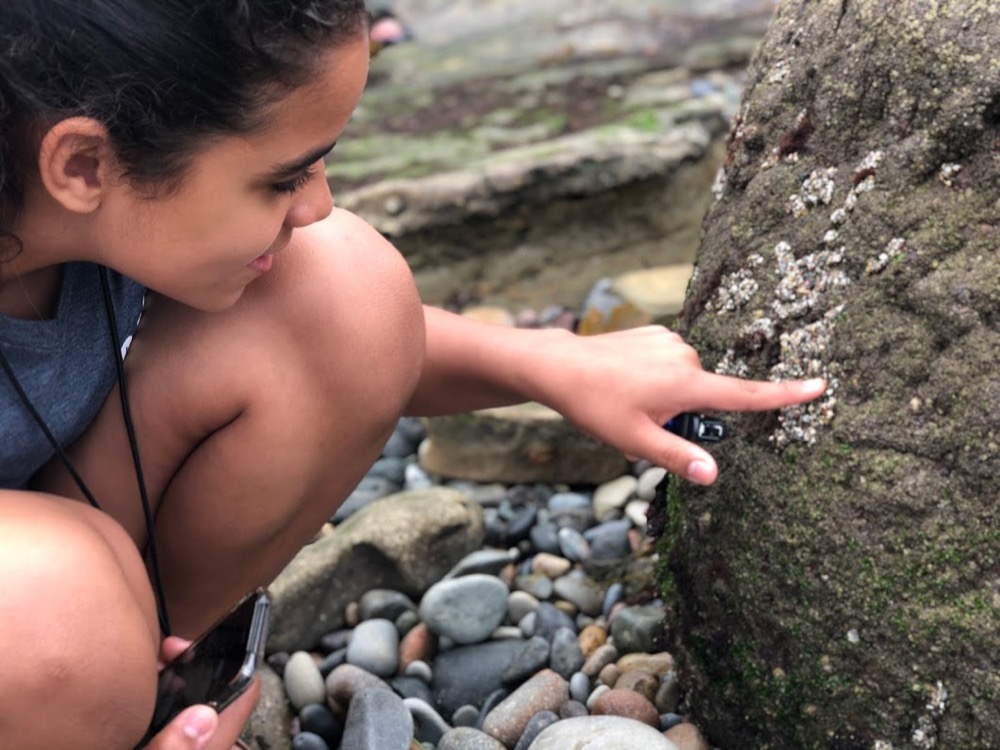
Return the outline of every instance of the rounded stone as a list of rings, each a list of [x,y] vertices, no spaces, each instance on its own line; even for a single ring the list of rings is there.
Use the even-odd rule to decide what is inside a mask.
[[[396,674],[399,664],[399,635],[394,623],[386,619],[370,619],[358,624],[347,650],[347,662],[378,676],[385,677]]]
[[[654,466],[649,468],[642,472],[638,479],[636,489],[636,495],[640,500],[651,501],[654,499],[657,487],[667,474],[666,469]]]
[[[570,561],[563,557],[546,552],[539,552],[532,559],[532,572],[536,574],[547,576],[554,579],[567,573],[571,569],[572,565]]]
[[[479,711],[474,705],[466,704],[456,709],[452,716],[452,723],[453,727],[475,727],[478,721]]]
[[[565,750],[570,747],[576,750],[634,750],[638,748],[645,750],[678,750],[677,746],[658,731],[642,723],[627,718],[615,716],[588,716],[565,719],[550,726],[537,736],[530,750]]]
[[[362,620],[381,619],[394,620],[405,612],[415,610],[417,605],[407,596],[401,592],[389,589],[371,589],[363,594],[359,600],[360,616]]]
[[[576,672],[571,676],[569,685],[570,695],[573,700],[578,702],[584,704],[589,696],[590,690],[590,680],[583,672]]]
[[[585,674],[592,679],[596,678],[606,665],[612,664],[618,659],[619,653],[617,649],[613,644],[605,643],[594,650],[586,660],[581,670]]]
[[[329,750],[329,745],[323,738],[318,735],[308,731],[301,731],[292,739],[291,746],[292,750]]]
[[[618,648],[623,652],[653,652],[655,639],[663,630],[664,610],[662,606],[646,605],[644,606],[625,607],[620,610],[611,623],[611,633]]]
[[[439,582],[430,587],[421,600],[420,607],[421,616],[430,629],[439,635],[446,636],[459,645],[483,642],[503,620],[507,609],[508,587],[496,577],[480,574],[474,574]]]
[[[306,705],[323,702],[326,696],[326,691],[323,678],[315,661],[309,653],[302,651],[292,653],[286,665],[283,677],[285,690],[291,705],[296,712]]]
[[[419,741],[437,744],[445,733],[451,728],[447,723],[428,702],[418,698],[404,698],[404,704],[410,711],[414,724],[414,735]]]
[[[596,488],[592,500],[592,505],[595,518],[599,520],[604,520],[608,514],[614,511],[621,510],[634,495],[639,481],[631,475],[624,475],[601,485]]]
[[[581,611],[590,616],[597,616],[602,612],[604,593],[597,583],[587,576],[569,574],[553,580],[553,591],[555,595],[572,603]]]
[[[558,721],[559,717],[554,711],[544,710],[537,713],[529,720],[515,746],[514,750],[527,750],[541,731]]]
[[[561,627],[553,634],[549,662],[551,668],[567,680],[583,666],[584,658],[577,641],[575,632],[572,628]]]
[[[330,748],[335,748],[339,744],[343,730],[342,721],[333,714],[325,705],[317,704],[310,704],[299,710],[298,718],[302,732],[310,732],[322,738]]]
[[[606,643],[607,637],[606,631],[602,626],[592,624],[585,627],[581,630],[578,639],[581,651],[587,660],[598,648]]]
[[[528,614],[537,610],[540,601],[533,595],[525,591],[515,590],[509,594],[507,604],[507,617],[510,622],[518,623]]]
[[[664,732],[664,736],[674,743],[679,750],[712,750],[710,745],[695,724],[685,723],[679,723]]]
[[[569,698],[567,681],[552,670],[543,670],[527,681],[505,699],[486,716],[483,725],[483,731],[499,740],[508,747],[514,747],[531,718],[540,711],[557,711],[560,705]]]
[[[443,735],[437,746],[437,750],[508,750],[505,746],[494,738],[474,728],[468,727],[457,727],[450,730]]]
[[[639,721],[651,727],[658,728],[659,724],[659,714],[651,701],[640,694],[628,689],[614,688],[602,694],[593,704],[592,713],[596,715],[612,715],[624,717]]]
[[[564,557],[574,562],[583,562],[589,559],[591,555],[591,548],[584,535],[575,529],[568,527],[559,528],[558,535],[559,547]]]

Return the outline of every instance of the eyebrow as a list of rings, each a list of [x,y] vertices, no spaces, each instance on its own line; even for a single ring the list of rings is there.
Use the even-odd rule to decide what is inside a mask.
[[[291,161],[275,165],[269,170],[268,175],[269,179],[274,179],[279,180],[294,176],[301,172],[314,163],[324,157],[332,151],[338,142],[334,141],[333,143],[311,151],[306,154]]]

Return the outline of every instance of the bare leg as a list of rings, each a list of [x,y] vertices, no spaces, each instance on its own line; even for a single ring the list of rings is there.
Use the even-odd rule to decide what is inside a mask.
[[[177,634],[193,638],[252,587],[270,581],[345,498],[378,455],[415,386],[422,364],[424,339],[422,311],[408,270],[400,256],[376,233],[352,215],[336,211],[330,219],[298,234],[296,243],[276,259],[273,271],[250,287],[235,308],[221,314],[204,314],[162,299],[153,301],[127,361],[134,414],[149,489],[157,508],[157,535],[171,614]],[[143,548],[146,540],[117,396],[113,394],[94,425],[71,452],[102,504]],[[46,489],[73,497],[78,493],[59,465],[53,465],[41,480]]]
[[[1,491],[0,496],[0,674],[0,747],[22,750],[132,748],[145,731],[153,705],[159,637],[152,594],[141,559],[131,539],[110,518],[78,503],[35,493]]]

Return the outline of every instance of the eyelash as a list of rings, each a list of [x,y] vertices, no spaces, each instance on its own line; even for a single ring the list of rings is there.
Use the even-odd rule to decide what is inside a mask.
[[[293,194],[305,186],[312,178],[315,174],[315,168],[309,168],[294,178],[284,182],[276,183],[270,186],[271,191],[281,194]]]

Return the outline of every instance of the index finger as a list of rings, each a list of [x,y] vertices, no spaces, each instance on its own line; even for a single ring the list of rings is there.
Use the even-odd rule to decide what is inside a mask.
[[[702,410],[745,411],[767,411],[812,400],[822,395],[827,390],[827,382],[823,379],[797,380],[780,382],[758,381],[749,380],[706,372],[698,387],[699,401],[692,408]]]

